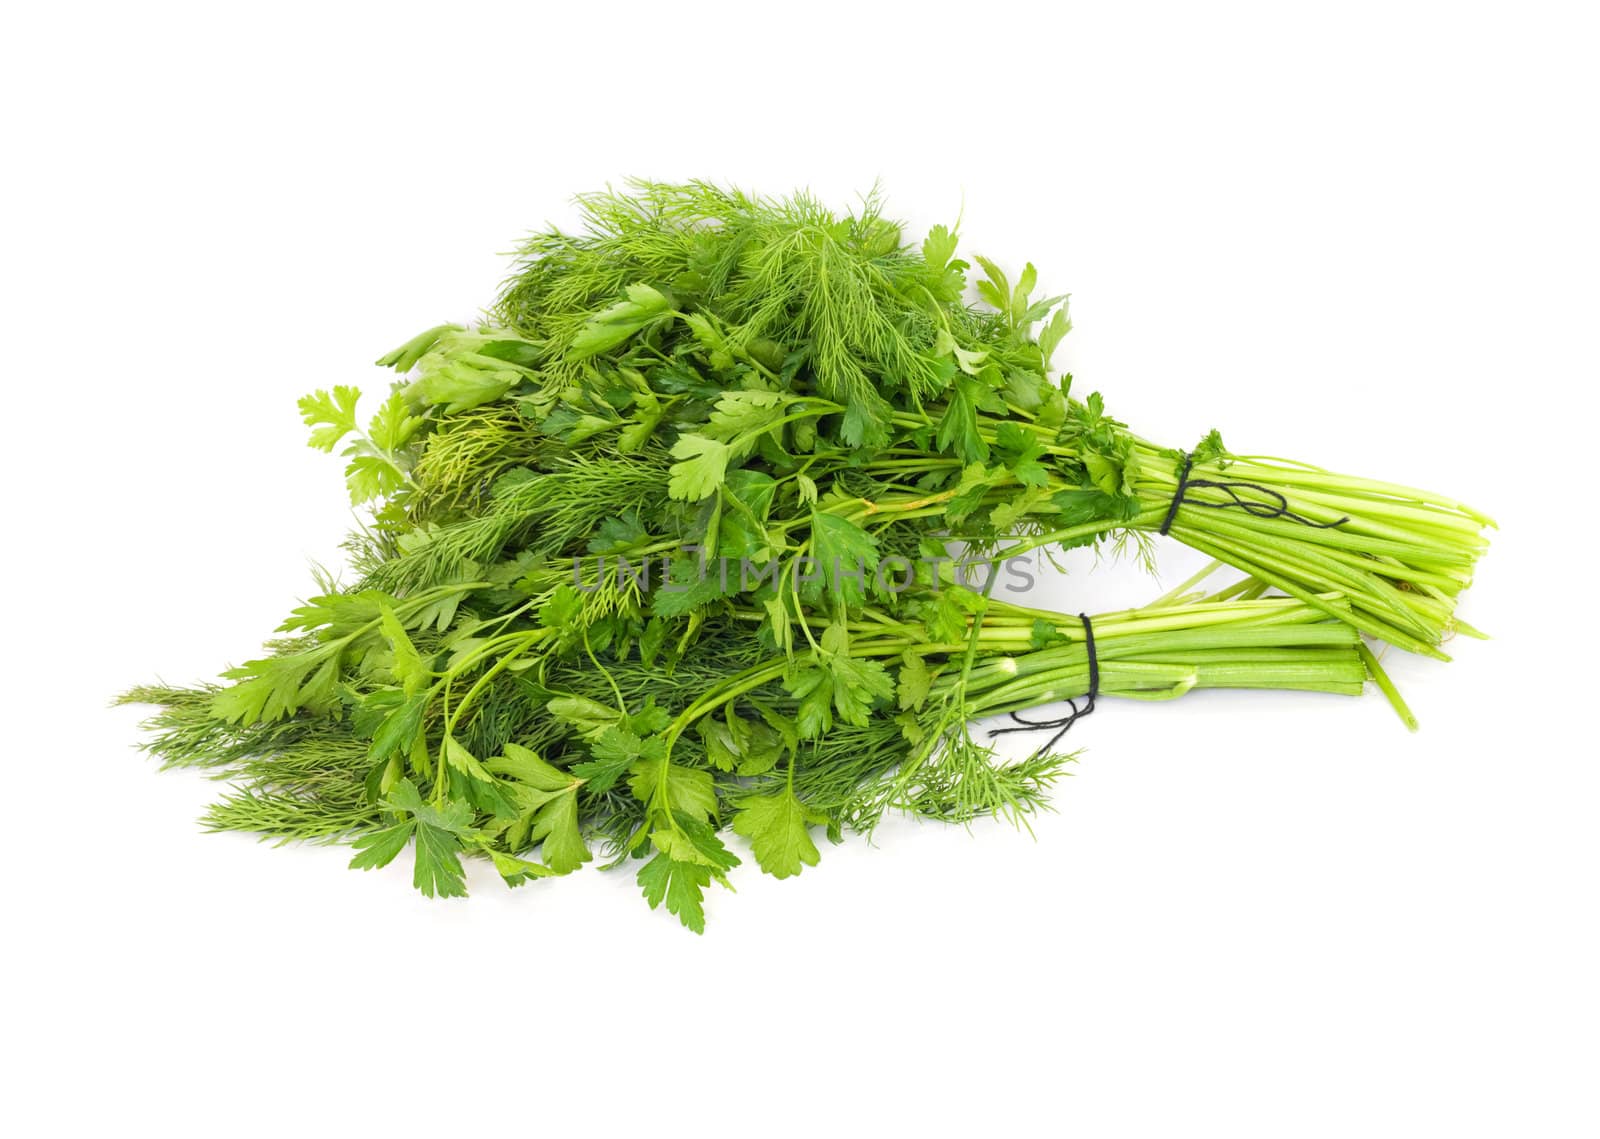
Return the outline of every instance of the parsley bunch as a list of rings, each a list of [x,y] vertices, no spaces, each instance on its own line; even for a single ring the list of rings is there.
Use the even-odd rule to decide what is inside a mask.
[[[1488,519],[1438,495],[1227,452],[1214,431],[1187,454],[1146,443],[1050,367],[1070,323],[1064,297],[1037,298],[1031,264],[1015,280],[981,256],[974,304],[955,232],[940,226],[911,246],[873,198],[841,217],[805,195],[769,200],[711,186],[645,184],[582,198],[582,232],[537,234],[482,323],[433,327],[379,360],[399,374],[362,430],[356,389],[336,386],[300,401],[314,448],[344,451],[349,494],[372,518],[349,542],[354,582],[327,582],[285,622],[266,654],[197,689],[139,688],[125,698],[161,705],[150,749],[170,765],[212,767],[236,784],[206,823],[283,838],[350,841],[356,868],[379,868],[411,849],[416,886],[431,897],[465,893],[464,855],[488,858],[510,885],[576,869],[603,851],[610,864],[636,859],[644,897],[702,930],[704,891],[739,865],[725,831],[744,837],[761,869],[784,878],[819,860],[815,832],[869,831],[889,810],[959,821],[996,813],[1022,821],[1073,757],[1042,753],[1008,764],[968,728],[973,720],[1087,694],[1166,699],[1199,687],[1284,688],[1356,695],[1370,676],[1409,723],[1411,718],[1361,634],[1436,657],[1471,573]],[[995,595],[993,566],[1026,551],[1110,541],[1141,550],[1158,530],[1247,575],[1207,595],[1195,580],[1142,609],[1094,618],[1095,660],[1078,618],[1019,606]],[[952,544],[989,571],[978,585],[952,562]]]

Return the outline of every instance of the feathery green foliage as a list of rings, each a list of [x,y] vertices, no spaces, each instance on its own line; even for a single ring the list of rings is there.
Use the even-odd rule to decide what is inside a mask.
[[[430,328],[379,360],[399,374],[362,430],[360,394],[341,385],[301,400],[313,447],[344,452],[349,493],[372,517],[350,544],[354,585],[327,585],[290,616],[264,655],[225,674],[226,686],[133,689],[125,699],[158,705],[149,749],[168,765],[208,767],[235,785],[204,823],[280,839],[349,840],[357,869],[378,869],[410,850],[416,886],[432,897],[465,893],[464,857],[486,860],[512,887],[600,860],[634,862],[645,901],[703,930],[705,890],[741,864],[727,835],[744,839],[761,870],[787,878],[819,863],[817,835],[870,830],[890,811],[964,823],[990,814],[1025,822],[1073,758],[1047,750],[1009,763],[971,731],[972,720],[1087,694],[1164,700],[1201,687],[1258,687],[1358,694],[1370,674],[1410,720],[1360,634],[1437,657],[1478,554],[1485,517],[1437,495],[1229,453],[1214,431],[1187,455],[1143,441],[1051,364],[1071,326],[1064,297],[1039,297],[1032,264],[1012,279],[994,260],[958,258],[959,234],[941,225],[913,245],[873,194],[842,216],[805,194],[776,200],[702,184],[639,183],[579,199],[580,230],[534,234],[484,324]],[[1145,609],[1096,617],[1093,668],[1079,619],[1020,606],[955,572],[951,543],[989,566],[1032,549],[1147,542],[1160,531],[1246,573],[1246,579],[1204,597],[1189,584]]]

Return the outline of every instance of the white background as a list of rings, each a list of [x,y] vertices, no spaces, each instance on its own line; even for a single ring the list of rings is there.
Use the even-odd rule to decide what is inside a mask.
[[[364,1133],[388,1125],[469,1132],[1195,1135],[1596,1135],[1597,859],[1593,635],[1597,227],[1595,27],[1583,4],[906,6],[751,4],[523,7],[26,5],[8,14],[1,63],[6,417],[6,866],[4,1125],[12,1135],[80,1135],[91,1125],[183,1135]],[[1146,436],[1182,445],[1216,424],[1232,445],[1447,490],[1497,515],[1502,528],[1462,613],[1497,639],[1457,644],[1452,666],[1389,657],[1425,728],[1408,736],[1379,699],[1199,694],[1165,707],[1108,702],[1076,731],[1083,759],[1034,833],[892,823],[786,883],[742,872],[698,939],[645,908],[629,876],[587,873],[510,892],[476,872],[470,901],[428,903],[400,869],[357,875],[340,849],[276,849],[194,826],[215,785],[156,769],[133,750],[138,713],[105,705],[132,681],[202,679],[254,652],[350,523],[336,462],[305,447],[293,400],[311,387],[381,381],[369,361],[417,330],[489,303],[519,234],[569,215],[569,195],[632,175],[717,178],[776,193],[804,184],[842,205],[878,177],[914,229],[963,212],[968,245],[1074,295],[1065,363]],[[1054,593],[1070,609],[1151,596],[1159,587],[1126,565]]]

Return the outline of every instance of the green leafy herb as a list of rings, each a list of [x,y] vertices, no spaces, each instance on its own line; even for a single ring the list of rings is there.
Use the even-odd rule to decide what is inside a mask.
[[[1008,762],[973,735],[967,721],[1084,695],[1163,700],[1205,686],[1283,688],[1355,695],[1370,677],[1408,723],[1415,723],[1362,635],[1438,658],[1485,542],[1486,517],[1441,496],[1228,451],[1214,430],[1186,452],[1149,443],[1051,368],[1071,327],[1065,296],[1043,295],[1040,271],[976,256],[975,302],[954,226],[909,241],[875,193],[844,215],[803,194],[773,199],[697,183],[644,183],[581,197],[576,231],[535,233],[482,323],[428,328],[378,361],[395,372],[358,416],[359,391],[338,384],[299,401],[313,448],[343,455],[346,489],[364,516],[349,545],[348,585],[321,579],[261,652],[206,686],[135,688],[126,698],[158,705],[149,749],[167,765],[202,768],[230,782],[204,825],[289,839],[349,843],[356,869],[384,868],[410,849],[415,886],[431,898],[465,894],[468,858],[489,863],[508,886],[633,859],[646,902],[703,931],[711,883],[730,885],[745,844],[761,869],[782,879],[820,861],[814,833],[868,832],[891,810],[957,823],[992,814],[1019,821],[1041,806],[1073,757],[1055,752]],[[1207,593],[1203,574],[1147,607],[1095,617],[1092,665],[1079,618],[1031,607],[954,569],[952,542],[981,578],[1008,557],[1085,545],[1140,545],[1163,533],[1244,575]]]

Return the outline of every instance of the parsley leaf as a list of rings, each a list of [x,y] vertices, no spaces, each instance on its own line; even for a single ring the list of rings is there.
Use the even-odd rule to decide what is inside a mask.
[[[1064,304],[1053,313],[1050,319],[1040,331],[1037,338],[1037,345],[1041,354],[1043,367],[1049,370],[1054,352],[1060,343],[1071,330],[1072,326],[1066,305]]]
[[[941,223],[930,228],[922,244],[922,252],[928,267],[936,272],[942,272],[956,252],[959,240],[958,235]]]
[[[827,660],[833,680],[832,694],[834,705],[841,719],[857,726],[865,726],[868,722],[868,715],[874,705],[892,699],[895,691],[894,681],[882,664],[876,661],[856,658],[842,654],[833,654]]]
[[[1017,424],[1007,422],[1000,425],[996,433],[996,447],[1004,464],[1023,485],[1031,487],[1043,487],[1049,483],[1049,473],[1039,460],[1045,453],[1045,447],[1038,437],[1026,431]]]
[[[931,690],[932,676],[923,657],[908,651],[904,656],[898,675],[897,693],[898,705],[902,711],[920,709],[926,702]]]
[[[864,600],[866,583],[871,582],[879,561],[878,545],[873,537],[853,522],[839,515],[813,508],[811,512],[812,528],[812,551],[821,574],[821,580],[810,584],[807,591],[814,597],[821,595],[823,583],[828,593],[845,606],[854,607]]]
[[[676,861],[699,863],[710,868],[714,877],[721,880],[726,873],[740,865],[741,860],[728,849],[717,836],[716,830],[710,825],[682,812],[675,812],[671,825],[653,831],[650,836],[653,846]]]
[[[490,848],[489,853],[492,861],[497,871],[508,886],[515,888],[534,878],[550,877],[555,872],[550,868]]]
[[[459,858],[461,846],[457,836],[450,831],[427,823],[418,822],[415,833],[415,858],[413,882],[417,889],[427,897],[466,897],[465,874]]]
[[[733,451],[726,443],[701,435],[689,434],[681,436],[671,449],[671,455],[679,461],[674,463],[669,474],[668,493],[672,499],[682,501],[697,501],[710,495],[722,485]]]
[[[358,852],[349,863],[349,868],[368,870],[386,866],[400,854],[410,840],[415,828],[415,823],[409,819],[382,829],[366,833],[353,840],[352,847]]]
[[[561,696],[550,699],[545,706],[553,717],[572,728],[583,738],[593,740],[621,720],[621,715],[615,708],[581,696]]]
[[[981,381],[963,376],[956,379],[945,411],[939,422],[936,439],[939,448],[954,455],[965,463],[983,463],[989,459],[989,447],[979,433],[976,411],[981,397]]]
[[[672,762],[663,755],[642,759],[636,763],[628,783],[635,797],[655,810],[667,813],[680,812],[694,819],[708,820],[718,813],[718,802],[713,778],[708,771],[691,768]],[[664,790],[667,802],[661,802],[660,794]],[[663,764],[666,769],[664,780],[662,774]]]
[[[1067,644],[1071,643],[1070,639],[1059,632],[1055,626],[1042,618],[1036,618],[1033,623],[1029,639],[1029,648],[1036,651],[1046,649],[1058,644]]]
[[[612,725],[603,729],[593,739],[590,750],[593,758],[571,766],[572,774],[584,779],[592,792],[599,793],[609,790],[619,777],[641,760],[659,760],[665,756],[665,744],[658,738],[644,739],[626,727]]]
[[[610,350],[625,342],[655,320],[668,313],[671,308],[671,301],[658,290],[643,284],[633,284],[626,288],[626,298],[593,315],[573,339],[567,350],[567,358],[581,360]]]
[[[704,933],[703,891],[710,884],[712,873],[711,868],[696,862],[681,862],[661,852],[638,871],[637,881],[651,910],[665,902],[667,911],[678,917],[684,926],[698,934]]]
[[[764,871],[780,879],[799,874],[803,865],[816,866],[819,860],[819,852],[808,832],[810,826],[825,824],[828,817],[807,807],[787,788],[778,794],[747,797],[741,801],[732,821],[734,831],[750,840],[756,860]]]
[[[430,680],[430,675],[421,657],[391,606],[383,604],[380,611],[380,626],[391,647],[392,655],[390,671],[408,698],[414,695]]]
[[[443,758],[448,765],[475,780],[492,784],[493,778],[476,757],[452,735],[446,734],[443,739],[442,748]]]
[[[437,805],[424,802],[414,784],[408,779],[402,779],[393,787],[384,807],[411,816],[411,821],[400,825],[410,828],[414,837],[414,885],[427,897],[466,896],[465,875],[459,859],[463,838],[476,838],[478,833],[471,828],[471,807],[455,799]],[[363,869],[383,864],[395,856],[404,842],[397,844],[396,827],[391,827],[383,839],[371,842],[351,865]]]
[[[570,873],[592,858],[580,828],[577,795],[585,780],[575,774],[562,771],[542,759],[531,749],[508,742],[503,756],[489,761],[490,771],[513,779],[512,799],[520,814],[508,833],[514,848],[542,843],[541,854],[546,867],[556,874]]]
[[[298,405],[304,422],[313,428],[308,445],[329,453],[343,437],[356,429],[356,407],[360,392],[354,387],[339,385],[329,391],[319,390],[300,399]]]
[[[369,423],[368,436],[373,447],[381,452],[392,454],[408,444],[426,422],[422,417],[411,416],[409,407],[401,392],[395,390]]]

